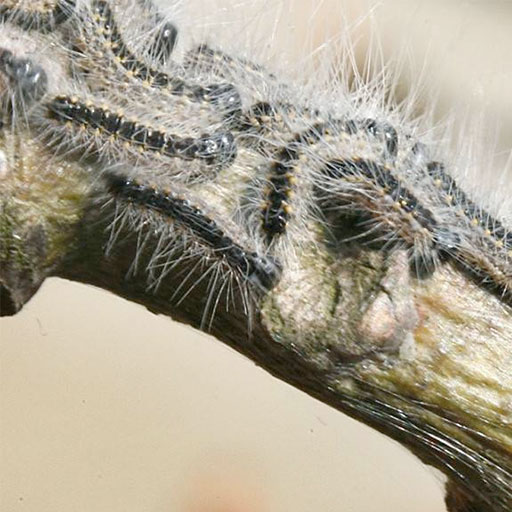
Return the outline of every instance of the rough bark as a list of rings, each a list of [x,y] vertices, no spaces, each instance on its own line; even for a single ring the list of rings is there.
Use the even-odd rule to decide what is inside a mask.
[[[485,289],[452,262],[445,262],[431,275],[421,279],[411,274],[405,253],[398,251],[385,252],[354,244],[340,248],[318,243],[302,252],[298,269],[285,273],[275,290],[254,299],[252,315],[248,315],[239,298],[235,305],[220,303],[208,329],[220,340],[235,348],[272,374],[341,411],[372,426],[409,447],[423,461],[444,471],[450,478],[446,500],[450,512],[505,512],[512,509],[512,308],[491,291]],[[155,314],[164,314],[199,329],[205,308],[206,284],[198,284],[180,304],[169,299],[193,261],[167,275],[156,291],[147,291],[147,278],[142,269],[157,240],[149,240],[141,254],[137,273],[132,265],[137,246],[136,234],[125,230],[107,258],[104,252],[113,205],[105,201],[105,187],[85,166],[70,162],[49,171],[47,151],[27,136],[16,158],[3,161],[1,170],[0,255],[1,315],[12,315],[21,309],[48,276],[57,276],[98,286],[142,305]],[[23,137],[16,141],[0,139],[0,150],[8,153]]]

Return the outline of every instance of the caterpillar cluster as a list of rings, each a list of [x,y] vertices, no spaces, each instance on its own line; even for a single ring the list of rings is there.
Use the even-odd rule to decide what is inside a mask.
[[[294,267],[293,254],[306,244],[325,243],[336,232],[332,226],[349,222],[356,227],[353,238],[379,245],[381,249],[406,248],[415,273],[428,276],[442,260],[451,259],[512,302],[512,229],[473,202],[457,183],[448,165],[430,157],[432,150],[421,138],[417,129],[389,106],[376,112],[357,97],[346,92],[343,102],[316,103],[315,98],[301,96],[298,88],[257,64],[201,42],[177,57],[178,25],[161,14],[150,0],[90,1],[55,0],[39,10],[30,3],[11,1],[2,4],[0,11],[1,29],[10,33],[0,39],[0,73],[8,86],[1,99],[4,130],[23,122],[54,151],[56,158],[72,157],[96,161],[99,179],[105,182],[108,199],[117,205],[108,250],[112,249],[120,229],[127,223],[141,238],[154,236],[159,240],[147,266],[149,288],[159,286],[164,276],[193,253],[211,269],[204,272],[218,294],[227,291],[226,279],[234,278],[249,303],[279,284],[281,274]],[[12,41],[25,31],[50,39],[59,50],[51,73],[48,61],[27,54]],[[130,34],[130,19],[136,19],[149,28],[145,37]]]

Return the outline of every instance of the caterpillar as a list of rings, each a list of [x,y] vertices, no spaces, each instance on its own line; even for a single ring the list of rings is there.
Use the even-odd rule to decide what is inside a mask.
[[[454,179],[447,174],[442,163],[438,162],[428,162],[427,167],[428,172],[434,179],[434,184],[444,195],[445,200],[448,205],[455,204],[458,206],[457,215],[464,217],[469,225],[481,230],[483,235],[492,240],[491,244],[491,248],[504,250],[508,257],[512,257],[512,232],[506,228],[499,220],[494,218],[487,212],[482,207],[478,207],[456,183]]]
[[[135,232],[145,231],[147,236],[160,237],[161,241],[151,256],[149,262],[146,266],[150,279],[149,288],[157,288],[165,275],[180,262],[195,258],[200,254],[199,264],[206,258],[210,263],[210,268],[200,279],[204,279],[211,272],[215,277],[220,272],[222,284],[219,291],[212,286],[203,316],[203,328],[209,313],[215,314],[216,303],[220,300],[220,294],[224,291],[228,297],[232,296],[230,280],[235,280],[241,293],[243,302],[249,317],[254,293],[267,293],[279,280],[281,269],[279,265],[274,259],[243,248],[210,216],[204,213],[200,207],[178,191],[158,188],[149,184],[145,184],[119,174],[108,173],[106,179],[109,193],[116,201],[117,209],[121,209],[122,213],[116,213],[112,223],[108,254],[115,243],[119,225],[124,224],[126,216],[130,218]],[[173,294],[173,298],[180,292],[193,272],[191,271]],[[152,229],[148,230],[147,222],[151,223]],[[251,287],[247,289],[246,282],[251,283]],[[212,312],[208,311],[213,300]],[[215,286],[217,277],[211,281]],[[134,270],[138,266],[135,259]],[[212,299],[216,293],[218,298]]]
[[[238,92],[231,84],[221,83],[204,86],[197,84],[189,84],[183,79],[147,65],[131,52],[125,43],[115,20],[114,14],[108,2],[104,0],[93,0],[93,19],[98,25],[96,31],[100,36],[105,51],[113,53],[114,61],[124,69],[126,77],[141,81],[144,86],[164,90],[167,94],[175,96],[183,96],[192,101],[199,102],[210,102],[216,105],[226,118],[230,119],[240,114],[241,102]],[[161,56],[160,61],[165,64],[174,47],[177,36],[177,29],[165,23],[156,35],[155,39],[148,50],[148,54]]]
[[[458,238],[457,242],[448,249],[457,260],[471,273],[491,287],[496,287],[501,296],[506,300],[510,300],[512,271],[512,231],[501,222],[489,214],[484,208],[477,206],[457,184],[454,179],[444,171],[444,166],[439,162],[428,162],[427,171],[434,180],[434,184],[441,194],[446,204],[455,209],[455,214],[466,229],[466,236]]]
[[[119,139],[124,145],[134,145],[141,153],[145,151],[157,152],[168,157],[176,157],[184,159],[200,159],[209,165],[217,163],[227,164],[236,157],[236,148],[232,134],[228,132],[222,132],[210,135],[204,135],[199,138],[184,138],[174,134],[151,128],[137,121],[127,119],[122,115],[101,107],[79,101],[76,97],[57,96],[47,103],[47,107],[49,118],[61,122],[70,122],[100,134],[103,134],[111,140]]]
[[[147,53],[151,58],[157,61],[160,65],[165,66],[168,62],[176,46],[178,37],[178,27],[172,22],[163,17],[151,0],[140,0],[142,7],[148,11],[153,25],[156,25],[158,28],[152,42],[149,46]]]
[[[305,150],[311,151],[310,147],[322,141],[328,136],[333,136],[333,132],[344,135],[355,135],[360,129],[375,137],[384,139],[387,156],[393,159],[396,155],[398,140],[396,129],[389,125],[383,125],[372,119],[358,121],[351,119],[345,120],[330,120],[325,123],[316,123],[304,131],[293,136],[292,141],[278,150],[274,161],[270,167],[268,193],[263,207],[262,220],[262,226],[267,235],[269,241],[285,232],[291,209],[290,197],[295,179],[296,164]]]
[[[242,276],[247,276],[250,280],[254,280],[262,289],[268,290],[274,286],[278,278],[279,272],[275,262],[268,258],[258,256],[256,253],[248,253],[223,232],[214,220],[204,215],[198,207],[193,205],[186,199],[169,191],[161,191],[155,188],[120,176],[110,175],[108,179],[109,191],[114,195],[124,200],[150,209],[170,219],[191,232],[209,246],[215,255],[224,258],[232,264]]]
[[[246,59],[234,57],[225,53],[218,49],[212,48],[204,43],[200,43],[197,47],[190,50],[184,55],[184,67],[194,73],[207,74],[212,74],[220,79],[231,81],[236,81],[240,91],[265,91],[268,87],[269,83],[279,88],[283,85],[274,74],[260,66]],[[264,94],[259,97],[262,99]],[[261,103],[267,103],[262,100]]]
[[[9,83],[12,89],[12,94],[2,93],[2,101],[5,110],[13,110],[16,105],[29,105],[39,100],[46,94],[48,81],[46,72],[42,67],[36,64],[29,59],[23,58],[18,58],[10,51],[6,49],[0,49],[0,69]]]
[[[356,158],[351,160],[335,160],[328,163],[325,170],[326,180],[325,187],[330,187],[336,191],[335,196],[346,196],[350,203],[349,207],[366,213],[373,218],[372,222],[380,230],[384,232],[383,237],[391,237],[392,243],[398,243],[397,238],[405,242],[406,246],[413,249],[414,262],[416,270],[421,274],[426,270],[432,271],[435,266],[438,257],[436,253],[439,237],[439,224],[430,210],[422,204],[418,198],[392,175],[389,170],[373,161]],[[335,208],[342,206],[335,200]],[[346,187],[346,192],[340,192],[342,187]],[[341,187],[336,182],[343,181]]]

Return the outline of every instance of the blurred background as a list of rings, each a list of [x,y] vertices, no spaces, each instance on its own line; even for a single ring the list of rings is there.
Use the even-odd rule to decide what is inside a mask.
[[[442,476],[424,466],[399,445],[266,374],[249,361],[212,338],[97,289],[51,278],[18,316],[0,319],[0,507],[1,511],[52,512],[58,511],[161,512],[444,512]],[[497,145],[496,151],[503,162],[511,146],[512,78],[512,2],[507,0],[395,1],[368,2],[291,0],[280,4],[282,22],[291,27],[282,43],[277,36],[273,42],[300,54],[306,33],[314,48],[338,33],[340,16],[358,21],[370,5],[383,39],[384,52],[391,54],[405,45],[412,50],[413,74],[422,72],[433,89],[440,89],[440,113],[455,103],[487,114],[488,131]],[[241,13],[246,19],[253,4],[230,1],[182,1],[184,25],[199,25],[206,30],[216,8],[221,21],[218,37],[229,37],[228,27]],[[267,25],[272,26],[275,14],[269,7]],[[186,10],[198,17],[187,22]]]

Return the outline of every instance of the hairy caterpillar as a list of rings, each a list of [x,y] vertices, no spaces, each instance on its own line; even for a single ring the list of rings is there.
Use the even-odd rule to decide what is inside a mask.
[[[184,196],[173,190],[163,190],[112,174],[107,176],[109,192],[117,202],[120,212],[113,220],[111,237],[109,247],[116,243],[116,233],[128,217],[135,232],[146,232],[144,236],[156,236],[161,239],[146,268],[150,277],[149,288],[158,287],[164,276],[185,259],[191,259],[199,253],[201,258],[198,264],[203,265],[201,259],[206,259],[210,266],[200,279],[209,278],[209,274],[217,276],[211,280],[211,297],[215,294],[217,285],[225,293],[229,300],[233,294],[230,279],[237,284],[249,316],[254,298],[243,282],[250,281],[259,292],[266,292],[274,286],[279,278],[280,268],[271,258],[259,255],[255,252],[249,252],[238,244],[210,217],[201,209]],[[211,302],[220,301],[218,297],[208,299],[203,322],[205,324],[208,314],[214,315],[216,305],[209,311]],[[193,272],[189,272],[178,289],[174,291],[174,296],[190,285],[186,282]],[[221,285],[216,284],[218,279],[223,279]],[[148,223],[154,227],[148,231]],[[134,269],[138,266],[135,260]]]
[[[211,187],[221,196],[225,195],[222,186],[223,180],[229,180],[229,172],[238,175],[245,172],[252,177],[257,167],[259,176],[248,183],[241,195],[253,193],[258,197],[258,215],[251,219],[244,226],[250,236],[261,229],[261,198],[266,196],[265,186],[280,186],[280,182],[273,182],[272,171],[268,173],[268,166],[272,165],[281,148],[291,145],[299,145],[305,156],[300,165],[305,168],[298,176],[304,188],[297,190],[296,197],[291,197],[292,209],[285,223],[285,233],[290,234],[282,244],[279,256],[294,249],[294,240],[298,243],[302,242],[300,233],[293,232],[294,223],[304,226],[318,220],[318,215],[330,216],[330,209],[340,217],[334,220],[343,222],[348,208],[351,213],[371,213],[358,219],[359,227],[355,236],[362,235],[377,243],[383,238],[387,247],[404,244],[408,248],[413,260],[417,254],[418,259],[427,263],[438,258],[438,251],[448,252],[448,257],[460,259],[463,263],[473,269],[492,286],[498,286],[500,294],[507,290],[507,260],[502,259],[503,252],[487,265],[479,259],[472,261],[464,247],[475,247],[471,226],[466,226],[467,222],[459,224],[446,204],[446,190],[437,195],[433,187],[439,189],[436,176],[432,182],[427,179],[434,161],[429,159],[421,165],[426,166],[427,171],[418,164],[406,166],[405,162],[414,161],[418,152],[413,149],[421,144],[415,139],[424,140],[414,130],[404,129],[395,119],[389,131],[374,128],[384,125],[381,120],[387,117],[373,113],[370,117],[361,106],[361,116],[349,111],[346,120],[368,126],[366,132],[350,128],[350,136],[344,141],[342,132],[325,133],[314,143],[294,140],[297,133],[304,133],[315,123],[320,123],[331,116],[335,122],[344,113],[339,110],[331,114],[326,108],[319,109],[309,104],[292,103],[299,108],[291,108],[286,100],[287,93],[258,91],[247,92],[248,87],[240,87],[244,107],[243,114],[256,112],[266,105],[270,107],[260,118],[263,126],[259,126],[259,120],[249,123],[253,128],[235,126],[232,131],[243,158],[236,158],[235,165],[226,167]],[[452,230],[445,232],[449,234],[448,241],[435,244],[424,244],[416,238],[405,233],[414,233],[411,229],[412,220],[406,216],[414,211],[434,211],[436,218],[433,222],[429,215],[420,215],[428,221],[421,227],[434,234],[436,225],[468,228],[462,241]],[[210,71],[214,79],[231,75],[237,81],[240,73],[233,65],[243,66],[243,73],[260,76],[265,80],[272,81],[273,77],[265,72],[265,68],[247,64],[243,59],[231,59],[218,52],[214,57],[220,64],[214,62]],[[52,94],[82,94],[82,88],[93,93],[83,96],[94,98],[105,92],[104,88],[93,89],[99,71],[79,79],[79,91],[59,91],[52,88]],[[395,210],[399,213],[395,221],[394,212],[385,208],[369,211],[369,204],[373,207],[375,201],[368,203],[365,193],[369,187],[372,199],[383,191],[390,199],[400,199]],[[140,181],[150,185],[154,173],[163,176],[162,168],[143,166],[129,172]],[[142,201],[138,207],[129,206],[126,210],[133,214],[134,225],[140,225],[142,230],[151,205]],[[330,176],[331,163],[340,163],[340,155],[348,158],[342,176]],[[208,106],[208,116],[224,127],[224,113]],[[503,234],[497,228],[492,236],[495,249],[501,249],[499,241],[507,238],[508,229],[504,228]],[[319,190],[322,198],[328,192],[325,210],[319,212],[314,203],[318,200],[315,194]],[[161,97],[156,94],[148,102],[147,110],[152,111],[155,104],[163,105]],[[115,107],[122,102],[117,94],[111,93],[107,105]],[[368,174],[363,165],[357,165],[357,161],[371,163],[365,167],[370,167],[374,170]],[[500,280],[498,271],[500,264],[505,269],[504,278]],[[488,226],[498,226],[496,219],[490,217]],[[483,231],[478,233],[477,247],[484,235],[489,236]],[[263,243],[258,250],[274,255],[273,248],[262,250]],[[151,65],[155,65],[156,60],[147,49]],[[240,207],[236,204],[230,208],[235,211],[234,218],[242,218],[235,214]],[[326,179],[332,180],[330,190],[326,190]],[[399,131],[398,142],[392,134],[392,130]],[[429,191],[426,195],[416,194],[419,189]],[[393,173],[388,176],[386,166],[391,166]],[[262,149],[253,153],[252,148],[258,146]],[[203,190],[199,189],[194,192],[201,196]],[[147,84],[138,84],[142,91]],[[204,117],[198,125],[207,123]],[[246,237],[241,233],[237,233],[242,240]],[[285,90],[279,82],[279,91]],[[138,108],[144,111],[144,105],[140,104]],[[435,264],[430,267],[429,272],[435,269]],[[445,171],[443,178],[450,177]],[[368,216],[371,228],[366,223]],[[481,218],[488,218],[486,212]],[[506,220],[499,225],[506,226]],[[180,130],[186,126],[182,122]],[[245,155],[251,151],[250,158]],[[297,208],[297,201],[302,205]]]
[[[232,84],[222,83],[214,83],[204,86],[196,82],[191,83],[186,80],[185,75],[177,66],[172,66],[170,72],[162,71],[160,67],[154,67],[145,63],[143,57],[136,56],[126,45],[109,2],[98,0],[92,3],[91,18],[81,25],[85,28],[92,26],[80,36],[80,44],[90,45],[91,40],[98,45],[93,54],[98,59],[90,59],[90,50],[84,53],[80,66],[90,72],[91,67],[97,67],[104,65],[121,74],[128,84],[138,83],[144,89],[151,88],[159,90],[167,100],[174,98],[179,102],[192,102],[201,105],[209,103],[215,105],[222,117],[231,120],[240,114],[241,102],[238,91]],[[176,28],[156,18],[158,29],[153,41],[145,53],[160,66],[167,64],[175,44],[177,36]],[[147,17],[153,17],[149,11]]]
[[[141,154],[146,151],[155,152],[168,157],[176,157],[188,160],[199,159],[208,164],[213,164],[219,161],[225,163],[234,158],[235,152],[232,135],[228,132],[202,136],[196,139],[190,137],[185,138],[149,127],[135,120],[127,119],[122,115],[94,105],[90,103],[81,102],[77,99],[60,96],[51,100],[47,106],[49,117],[58,122],[68,122],[76,124],[84,129],[105,135],[113,141],[117,139],[126,147],[134,146]],[[101,151],[107,151],[103,147]]]

